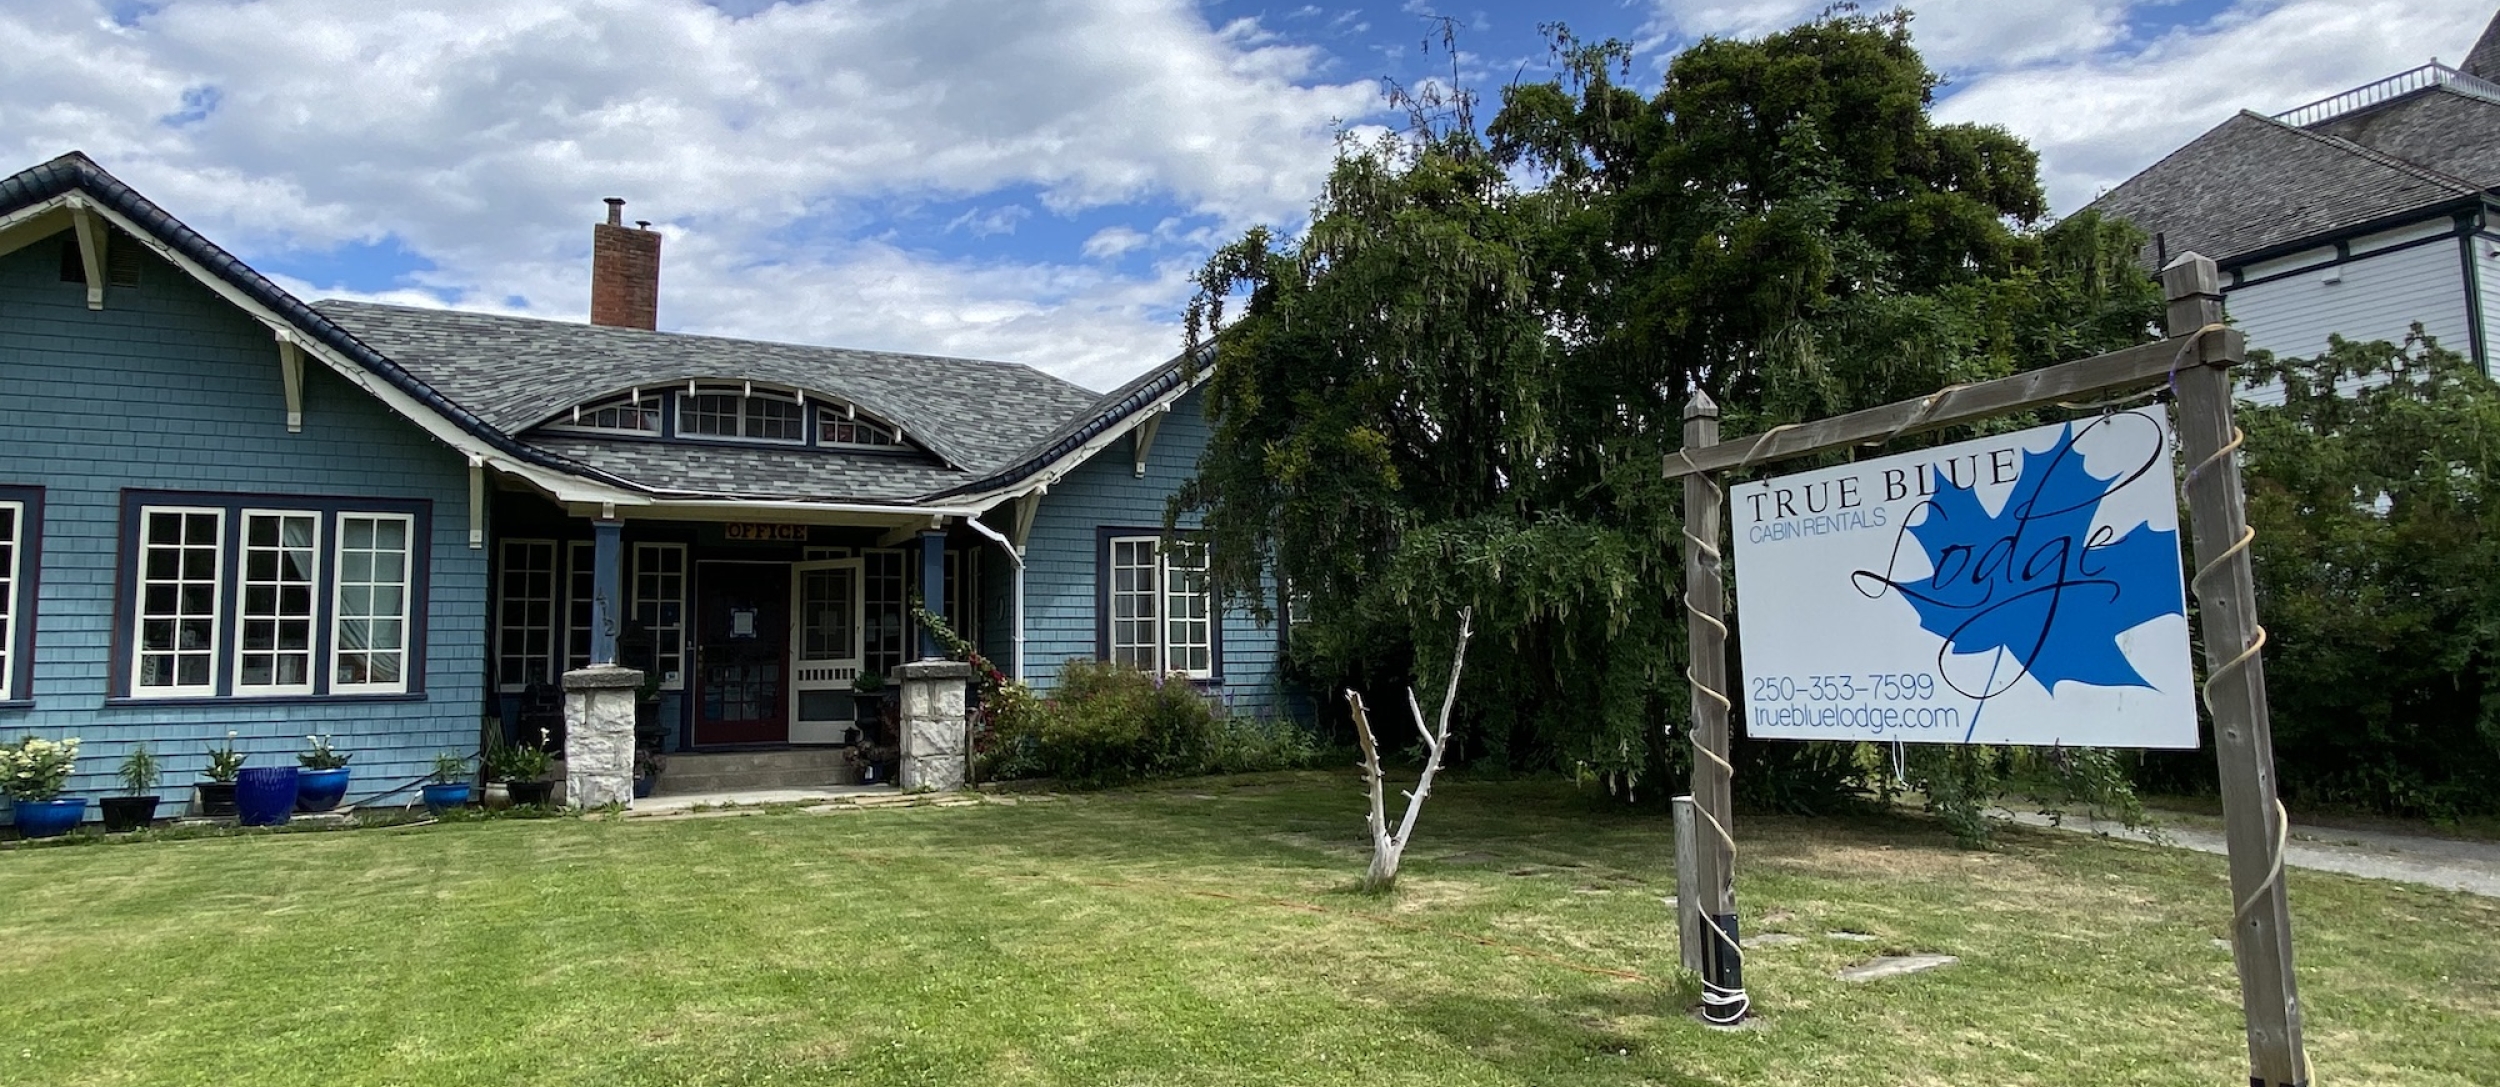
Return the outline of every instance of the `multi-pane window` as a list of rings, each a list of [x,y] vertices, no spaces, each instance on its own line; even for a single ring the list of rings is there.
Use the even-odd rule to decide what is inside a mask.
[[[29,511],[31,500],[0,499],[0,702],[23,698],[27,693],[19,689],[17,676],[25,660],[19,643],[29,623],[31,609],[25,588],[33,575],[30,542],[36,529]]]
[[[1213,607],[1207,552],[1204,545],[1177,542],[1163,551],[1165,611],[1164,670],[1200,678],[1213,675]]]
[[[683,544],[639,543],[634,547],[633,620],[652,638],[654,667],[659,672],[663,689],[681,689],[684,670],[684,608],[687,549]]]
[[[336,617],[332,655],[334,692],[404,691],[406,682],[413,518],[403,514],[344,513],[338,522]]]
[[[214,695],[222,574],[224,509],[145,507],[141,512],[136,652],[133,685],[137,693],[156,695]]]
[[[866,627],[864,638],[864,668],[869,674],[890,675],[906,659],[909,625],[906,607],[907,584],[904,552],[894,549],[867,549],[863,554]]]
[[[660,396],[644,395],[639,397],[628,396],[593,406],[577,408],[570,418],[562,420],[556,425],[566,428],[657,435],[660,431]]]
[[[1214,608],[1204,546],[1177,541],[1167,544],[1160,536],[1115,536],[1108,540],[1105,647],[1111,660],[1159,674],[1179,674],[1194,678],[1210,678],[1214,672]]]
[[[319,583],[319,515],[311,512],[246,510],[242,515],[242,561],[234,685],[239,694],[308,694],[313,691],[316,587]]]
[[[728,391],[700,391],[680,397],[678,432],[683,435],[798,443],[806,441],[804,408],[793,398]]]
[[[589,667],[596,606],[595,543],[574,540],[566,545],[567,558],[565,648],[564,667],[567,671]]]
[[[946,610],[944,618],[959,636],[977,645],[979,641],[979,617],[977,611],[979,597],[977,581],[979,576],[978,553],[958,550],[948,550],[944,557],[946,584]]]
[[[425,556],[420,507],[412,503],[346,501],[293,508],[250,496],[163,496],[128,491],[125,497],[125,560],[122,593],[129,620],[116,651],[127,672],[119,693],[134,698],[401,694],[419,688],[412,678],[422,621],[416,572]]]
[[[518,692],[534,681],[550,679],[554,648],[557,586],[557,544],[551,540],[509,539],[502,541],[498,591],[498,645],[497,686],[507,692]]]
[[[879,447],[895,447],[901,444],[898,434],[890,428],[831,409],[819,411],[819,443],[829,445],[845,445]]]

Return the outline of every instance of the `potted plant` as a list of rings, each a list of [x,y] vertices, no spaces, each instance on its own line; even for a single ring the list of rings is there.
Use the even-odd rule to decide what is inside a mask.
[[[528,744],[502,744],[489,754],[488,769],[490,778],[503,784],[513,805],[547,805],[552,794],[553,782],[546,778],[552,759],[544,749]]]
[[[863,672],[854,679],[852,689],[854,704],[854,721],[857,728],[865,730],[868,723],[879,718],[882,714],[883,696],[886,684],[882,674]]]
[[[656,786],[656,779],[665,769],[667,760],[665,755],[654,749],[638,747],[635,753],[632,795],[636,799],[649,797]]]
[[[228,731],[225,745],[207,749],[208,763],[204,771],[204,780],[196,784],[200,814],[209,817],[229,817],[235,815],[235,784],[245,759],[235,746],[236,732]]]
[[[422,800],[429,812],[439,815],[446,811],[463,807],[468,803],[472,790],[467,759],[449,752],[436,756],[430,780],[421,790]]]
[[[116,773],[128,790],[129,795],[103,798],[100,803],[104,826],[108,833],[128,832],[146,828],[152,824],[160,797],[148,793],[161,779],[160,762],[143,743],[133,747]]]
[[[238,771],[235,784],[235,811],[238,823],[243,826],[279,826],[289,823],[300,793],[300,770],[293,766],[272,767],[245,767]]]
[[[57,837],[75,828],[83,819],[86,799],[60,797],[73,770],[80,741],[74,737],[55,741],[29,735],[15,744],[0,748],[0,788],[14,803],[14,822],[23,838]]]
[[[352,756],[337,752],[329,734],[314,734],[306,737],[312,749],[298,756],[300,768],[295,810],[302,812],[325,812],[333,810],[339,805],[349,784],[351,773],[347,765]]]

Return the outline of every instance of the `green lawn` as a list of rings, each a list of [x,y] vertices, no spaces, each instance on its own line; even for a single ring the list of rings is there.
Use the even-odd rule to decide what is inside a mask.
[[[1718,1033],[1693,1022],[1675,992],[1667,826],[1548,783],[1446,783],[1427,808],[1400,892],[1380,899],[1348,892],[1361,867],[1360,798],[1352,775],[1306,774],[1200,781],[1136,792],[966,807],[656,820],[493,821],[403,829],[12,851],[0,856],[0,1079],[12,1084],[1248,1084],[2227,1084],[2247,1077],[2229,954],[2213,945],[2230,907],[2220,858],[2016,831],[1999,853],[1963,853],[1917,818],[1740,821],[1746,928],[1810,937],[1749,956],[1759,1027]],[[2290,878],[2318,1083],[2486,1084],[2500,1053],[2500,901],[2296,872]],[[1831,971],[1885,950],[1956,953],[1960,966],[1885,983],[1845,985]],[[1824,939],[1832,928],[1877,934],[1873,944]]]

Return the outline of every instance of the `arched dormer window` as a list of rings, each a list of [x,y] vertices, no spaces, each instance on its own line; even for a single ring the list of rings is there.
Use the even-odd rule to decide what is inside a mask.
[[[870,414],[839,397],[759,383],[694,380],[649,392],[639,389],[580,404],[541,425],[547,430],[567,433],[660,440],[896,453],[922,452],[895,423]]]

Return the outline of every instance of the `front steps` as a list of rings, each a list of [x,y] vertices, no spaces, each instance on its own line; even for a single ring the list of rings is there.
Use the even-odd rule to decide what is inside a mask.
[[[724,793],[778,789],[798,789],[857,784],[858,770],[850,765],[844,747],[799,747],[790,749],[671,754],[652,791],[655,797]]]

